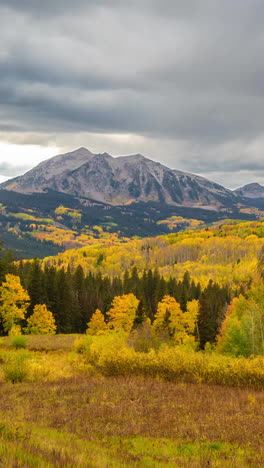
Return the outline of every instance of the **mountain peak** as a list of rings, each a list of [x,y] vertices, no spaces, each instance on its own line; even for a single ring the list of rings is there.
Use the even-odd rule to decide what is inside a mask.
[[[4,189],[25,193],[41,192],[49,189],[79,197],[84,197],[114,205],[120,205],[137,201],[148,202],[161,202],[169,205],[203,207],[217,210],[219,207],[232,205],[236,200],[236,195],[223,187],[208,180],[188,173],[173,170],[138,153],[128,156],[113,157],[106,152],[97,154],[92,153],[83,146],[70,152],[53,157],[43,162],[25,174],[1,185]]]
[[[264,186],[263,186],[256,182],[252,183],[250,183],[243,186],[235,190],[234,191],[235,194],[241,197],[254,199],[259,198],[264,198]]]

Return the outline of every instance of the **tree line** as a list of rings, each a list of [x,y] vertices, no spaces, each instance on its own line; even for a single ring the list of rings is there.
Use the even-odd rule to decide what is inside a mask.
[[[200,345],[202,349],[206,342],[214,342],[225,315],[226,309],[230,301],[230,292],[228,288],[210,280],[204,289],[193,281],[189,272],[185,272],[182,281],[172,277],[166,279],[159,273],[158,269],[145,270],[140,276],[136,267],[130,271],[125,271],[123,275],[111,278],[100,273],[95,274],[91,273],[85,274],[82,267],[64,269],[45,265],[43,270],[40,260],[36,259],[31,262],[25,262],[13,263],[12,256],[0,260],[0,284],[4,281],[6,273],[10,273],[19,277],[22,285],[29,294],[29,306],[27,310],[26,320],[32,314],[35,306],[44,303],[52,313],[56,323],[57,333],[84,333],[96,309],[100,309],[105,318],[115,298],[127,294],[134,294],[138,300],[138,304],[133,327],[139,326],[147,317],[153,323],[159,303],[166,296],[170,296],[175,299],[180,306],[182,311],[186,312],[188,302],[195,300],[199,301],[199,312],[197,321]],[[0,333],[4,335],[4,331],[0,323]]]

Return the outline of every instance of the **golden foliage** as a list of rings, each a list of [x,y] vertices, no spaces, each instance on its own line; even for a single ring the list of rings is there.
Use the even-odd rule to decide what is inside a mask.
[[[170,336],[174,336],[179,334],[183,332],[183,328],[182,317],[183,314],[179,302],[178,304],[174,298],[166,294],[162,300],[162,301],[158,303],[157,311],[153,325],[155,329],[161,329],[169,331]]]
[[[14,330],[17,332],[17,326],[19,326],[20,321],[24,319],[26,311],[28,307],[30,299],[28,293],[24,289],[21,284],[19,277],[11,274],[6,274],[5,280],[0,288],[0,298],[1,302],[0,309],[0,315],[3,321],[3,325],[6,332],[13,334]]]
[[[157,311],[153,325],[154,329],[167,330],[170,336],[174,338],[174,341],[178,344],[186,344],[191,342],[189,341],[194,341],[194,336],[199,308],[199,302],[195,300],[187,302],[187,312],[182,312],[180,305],[173,297],[166,295],[158,304]],[[191,336],[193,340],[189,340]]]
[[[44,260],[49,266],[62,267],[66,269],[70,264],[73,269],[81,265],[85,272],[100,272],[111,277],[122,274],[125,269],[131,270],[135,265],[140,275],[146,269],[159,267],[159,272],[167,279],[171,276],[181,280],[186,270],[190,271],[195,282],[200,282],[203,288],[210,279],[217,281],[220,285],[227,284],[234,289],[237,285],[246,284],[249,279],[254,277],[257,265],[257,257],[264,243],[264,221],[236,223],[229,221],[230,224],[223,224],[192,231],[187,231],[146,239],[119,239],[117,234],[99,233],[99,238],[95,238],[93,233],[87,229],[80,235],[71,231],[55,230],[51,233],[39,233],[35,231],[34,235],[39,236],[67,246],[78,243],[86,246],[81,248],[60,253],[55,257],[50,257]],[[103,258],[103,262],[98,262],[98,258]]]
[[[56,333],[56,326],[54,318],[52,312],[50,312],[45,304],[38,304],[34,306],[33,314],[27,319],[27,331],[29,334],[52,335]]]
[[[139,301],[134,294],[130,293],[125,295],[120,296],[116,296],[113,301],[110,309],[107,313],[109,320],[109,327],[112,329],[118,329],[120,328],[127,332],[131,331],[136,315],[136,311],[138,307]]]
[[[102,312],[98,309],[96,309],[96,310],[92,316],[90,322],[87,323],[88,328],[87,329],[86,333],[92,335],[96,335],[100,333],[101,333],[107,329],[107,325],[105,322],[104,316],[103,316]]]
[[[264,357],[258,357],[248,359],[241,357],[235,358],[214,353],[196,352],[187,351],[178,346],[169,347],[165,345],[156,351],[152,349],[148,352],[136,352],[133,348],[126,345],[125,338],[119,335],[111,334],[113,335],[98,336],[92,337],[92,341],[86,353],[86,357],[89,362],[100,370],[104,375],[111,376],[124,375],[122,376],[140,375],[156,377],[162,378],[176,382],[182,381],[214,384],[229,385],[262,389],[264,388]]]

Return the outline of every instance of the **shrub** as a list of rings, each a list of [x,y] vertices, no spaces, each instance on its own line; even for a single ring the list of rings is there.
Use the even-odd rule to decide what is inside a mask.
[[[18,336],[14,336],[11,341],[11,346],[17,349],[26,348],[27,344],[27,341],[25,336],[21,335],[16,335]]]
[[[161,346],[159,350],[151,350],[145,353],[137,352],[131,347],[126,346],[125,341],[112,336],[107,336],[103,337],[96,337],[91,346],[89,354],[87,354],[87,360],[105,375],[110,376],[147,375],[177,382],[183,381],[236,386],[260,389],[264,389],[264,361],[263,357],[259,357],[248,359],[243,357],[237,358],[225,356],[215,353],[210,354],[203,352],[188,351],[184,350],[179,347],[169,347],[166,345]]]
[[[128,345],[133,347],[135,351],[147,353],[152,349],[159,349],[161,345],[165,343],[168,344],[172,343],[171,339],[168,332],[164,329],[158,330],[151,326],[150,322],[146,321],[140,326],[135,329],[131,332],[127,342]]]
[[[74,351],[81,354],[85,353],[87,355],[91,354],[90,353],[90,348],[93,341],[93,337],[90,335],[84,335],[76,338],[73,344],[73,351]]]
[[[21,353],[12,354],[9,358],[6,363],[3,367],[4,376],[7,381],[11,381],[13,383],[21,382],[27,379],[29,372],[28,362],[27,362],[29,357],[28,353],[24,353],[20,352]]]

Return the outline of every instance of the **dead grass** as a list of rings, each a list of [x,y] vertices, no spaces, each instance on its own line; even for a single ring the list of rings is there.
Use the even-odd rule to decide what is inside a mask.
[[[0,468],[49,468],[126,467],[243,468],[250,467],[255,468],[264,466],[264,392],[224,386],[208,385],[204,383],[177,383],[152,377],[128,376],[105,377],[98,375],[93,367],[85,362],[85,356],[64,351],[72,347],[76,335],[59,335],[55,336],[30,336],[29,346],[37,351],[19,351],[10,348],[8,339],[3,340],[0,356]],[[18,356],[22,352],[29,353],[29,381],[13,384],[4,380],[1,370],[10,355]]]
[[[69,438],[69,453],[75,453],[77,458],[67,460],[68,452],[64,450],[65,459],[58,455],[58,465],[47,447],[45,464],[12,465],[9,466],[145,466],[241,467],[260,467],[264,465],[263,435],[264,431],[264,393],[202,384],[175,384],[151,378],[131,377],[104,378],[95,376],[90,378],[79,376],[52,382],[21,383],[16,385],[4,382],[1,386],[0,414],[9,425],[14,423],[31,429],[31,434],[20,444],[29,446],[32,454],[39,440],[41,431],[46,431],[46,446],[53,446],[60,433]],[[90,465],[86,462],[78,460],[80,449],[76,451],[76,445],[81,444],[83,454],[88,453],[89,444],[94,445],[91,453],[104,455],[100,462],[96,461]],[[56,441],[57,450],[61,453],[63,445],[59,449]],[[110,452],[103,454],[107,446]],[[42,450],[46,453],[42,442]],[[51,465],[46,464],[48,459]]]
[[[60,334],[56,335],[24,335],[26,340],[27,347],[32,350],[58,350],[56,349],[68,350],[72,349],[74,341],[81,335],[75,334]],[[0,347],[11,347],[11,342],[13,337],[6,336],[1,338],[0,343]]]

